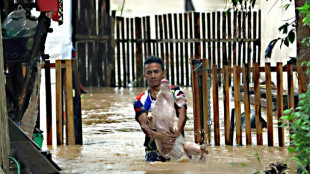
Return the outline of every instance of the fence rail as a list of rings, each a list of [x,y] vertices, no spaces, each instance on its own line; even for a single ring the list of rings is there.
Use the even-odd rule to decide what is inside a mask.
[[[306,89],[303,82],[305,67],[301,67],[300,63],[293,65],[289,62],[284,67],[282,63],[277,63],[276,67],[271,67],[271,63],[265,63],[265,67],[259,67],[259,63],[254,63],[252,67],[245,63],[242,67],[235,65],[231,68],[227,66],[220,68],[215,64],[209,69],[207,59],[198,60],[194,60],[192,65],[193,73],[193,79],[194,109],[195,139],[196,143],[209,143],[211,138],[208,125],[209,114],[213,121],[214,145],[220,145],[220,122],[219,105],[222,101],[224,105],[223,117],[224,137],[226,145],[233,145],[233,133],[236,137],[236,144],[242,145],[242,131],[241,106],[244,105],[244,111],[245,137],[247,145],[251,145],[253,141],[251,123],[250,108],[253,107],[255,111],[255,127],[256,141],[257,145],[263,145],[263,126],[261,121],[262,115],[261,107],[265,101],[267,124],[267,139],[268,146],[274,146],[276,134],[274,136],[274,116],[278,122],[283,114],[283,110],[287,108],[294,108],[298,100],[298,94],[294,93],[293,82],[294,77],[293,73],[297,75],[299,93],[304,93]],[[283,123],[279,122],[277,125],[278,133],[277,137],[279,146],[285,146],[285,141],[284,128],[279,126]],[[212,91],[213,111],[207,105],[209,99],[208,90],[207,81],[209,76],[212,80]],[[221,102],[219,97],[218,76],[223,76],[223,98]],[[284,71],[287,75],[288,89],[286,94],[283,90],[283,85]],[[276,72],[276,87],[272,87],[271,74]],[[266,80],[264,85],[260,85],[259,78],[264,72]],[[232,76],[233,80],[233,89],[231,94],[230,91],[229,80]],[[234,98],[234,111],[229,112],[231,105],[229,101]],[[197,68],[199,61],[203,64],[198,70]],[[251,95],[255,96],[251,103]],[[255,85],[250,87],[251,82]],[[272,107],[276,104],[276,108]]]

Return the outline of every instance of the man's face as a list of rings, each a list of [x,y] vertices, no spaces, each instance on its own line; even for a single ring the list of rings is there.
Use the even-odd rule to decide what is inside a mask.
[[[150,64],[146,64],[145,66],[145,70],[143,74],[144,77],[147,81],[150,87],[154,89],[159,90],[159,89],[161,82],[162,79],[165,78],[166,74],[166,71],[162,71],[161,66],[160,64],[156,63],[152,63]]]

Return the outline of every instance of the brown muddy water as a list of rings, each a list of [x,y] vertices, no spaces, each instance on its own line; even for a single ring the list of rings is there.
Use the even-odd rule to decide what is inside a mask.
[[[51,151],[54,160],[62,169],[62,173],[127,173],[148,174],[157,173],[180,174],[205,173],[254,173],[258,171],[262,172],[270,163],[279,162],[286,162],[290,155],[286,149],[287,148],[262,146],[224,146],[222,138],[221,139],[221,146],[214,146],[214,141],[211,142],[211,146],[208,147],[209,154],[205,161],[200,161],[184,159],[177,161],[148,163],[144,161],[144,135],[134,118],[133,101],[135,97],[147,88],[89,88],[82,99],[83,139],[83,145],[65,146],[47,146]],[[183,88],[188,100],[188,107],[187,114],[189,119],[185,127],[185,132],[186,140],[193,142],[194,138],[193,109],[192,88]],[[223,137],[223,128],[221,123],[221,137]],[[256,135],[252,134],[252,140],[256,140]],[[264,136],[264,144],[267,143],[266,136]],[[220,109],[220,115],[222,116],[223,109]],[[259,155],[260,163],[257,158]],[[222,123],[224,119],[220,118]],[[234,103],[232,98],[231,103]],[[266,134],[266,129],[263,133]],[[289,166],[292,168],[293,164]]]

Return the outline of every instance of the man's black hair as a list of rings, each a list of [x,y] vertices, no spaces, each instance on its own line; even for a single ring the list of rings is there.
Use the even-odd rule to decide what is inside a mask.
[[[144,63],[144,68],[147,64],[156,63],[157,63],[161,65],[161,68],[163,72],[164,70],[164,66],[162,61],[159,57],[153,56],[151,56],[147,58]]]

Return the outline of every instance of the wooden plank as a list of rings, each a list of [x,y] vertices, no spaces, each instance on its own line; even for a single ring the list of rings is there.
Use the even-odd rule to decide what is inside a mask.
[[[228,70],[228,66],[224,66],[224,80],[223,84],[224,102],[223,101],[224,107],[224,120],[225,138],[225,144],[228,145],[229,145],[229,141],[230,127],[230,108],[229,89],[229,80],[230,74]]]
[[[242,24],[241,20],[242,12],[238,11],[237,14],[238,12],[238,23],[237,27],[239,28],[237,28],[238,32],[238,36],[236,37],[241,37],[242,31]],[[242,62],[241,51],[242,51],[241,49],[242,43],[240,42],[236,43],[238,44],[237,47],[238,52],[237,57],[237,65],[238,65],[240,66]]]
[[[127,43],[122,43],[121,51],[122,55],[122,64],[123,82],[122,86],[125,87],[126,87],[127,81],[127,64],[129,64],[129,62],[127,62],[126,54],[125,45]],[[125,37],[125,28],[124,24],[125,26],[124,18],[121,18],[121,38],[124,39]]]
[[[222,22],[223,22],[222,25],[222,39],[226,39],[227,37],[226,27],[226,23],[227,19],[226,21],[227,16],[226,16],[225,12],[222,12],[222,19],[223,17]],[[228,65],[227,52],[227,43],[225,42],[222,43],[223,47],[223,67],[227,65]]]
[[[222,34],[222,39],[226,39],[227,37],[226,27],[226,23],[227,19],[226,21],[227,16],[226,16],[225,12],[222,12],[222,32],[221,30]],[[227,44],[228,43],[224,42],[222,44],[222,49],[223,53],[222,57],[223,61],[222,59],[223,64],[222,67],[226,66],[228,65],[227,54]]]
[[[200,39],[201,35],[200,37],[200,13],[196,12],[194,12],[194,38],[196,39]],[[199,42],[195,42],[195,59],[201,59],[201,43]]]
[[[263,145],[262,128],[262,124],[259,117],[261,113],[260,106],[261,108],[260,101],[260,90],[259,75],[260,77],[259,68],[259,64],[257,63],[252,64],[254,65],[253,79],[254,85],[255,104],[255,115],[256,127],[257,141],[257,145]]]
[[[242,28],[241,26],[242,30],[242,35],[239,35],[243,38],[246,38],[246,29],[247,31],[246,18],[247,18],[246,13],[244,10],[242,13]],[[244,62],[245,64],[246,62],[249,63],[247,62],[246,47],[246,43],[243,41],[241,42],[242,46],[242,60],[243,60],[241,64],[238,66],[242,66]]]
[[[204,135],[203,140],[204,138],[204,144],[209,144],[211,139],[211,137],[209,137],[209,128],[208,124],[209,120],[209,100],[210,100],[209,98],[208,81],[208,71],[203,71],[202,76],[202,88],[203,106],[203,129]],[[208,60],[206,59],[202,59],[202,66],[203,68],[207,68],[208,66]]]
[[[158,40],[159,40],[159,15],[155,15],[155,39]],[[158,57],[159,57],[159,44],[157,41],[156,44],[153,44],[157,46],[154,46],[155,55]]]
[[[172,43],[170,43],[170,49],[169,47],[170,53],[169,51],[170,55],[170,72],[171,72],[170,76],[171,78],[170,83],[174,85],[175,85],[175,73],[174,56],[174,44]],[[172,15],[170,12],[168,15],[168,19],[169,35],[169,39],[173,39],[172,22]]]
[[[223,66],[221,54],[222,53],[221,44],[220,42],[217,42],[217,64],[219,68],[222,68]],[[217,14],[217,19],[216,17],[217,23],[216,27],[217,33],[217,39],[220,39],[221,37],[221,12],[220,12],[215,13]],[[218,78],[218,83],[221,83],[221,76],[218,76],[219,80]]]
[[[146,16],[145,16],[143,17],[142,18],[142,26],[143,30],[142,37],[144,39],[142,43],[143,47],[143,57],[144,55],[143,59],[144,61],[147,57],[147,45],[148,45],[146,33],[147,32],[146,29]]]
[[[57,139],[57,145],[62,145],[63,143],[63,104],[62,99],[63,101],[62,94],[63,94],[62,87],[62,75],[61,60],[56,60],[55,66],[56,70],[56,132],[57,136],[56,141]]]
[[[194,24],[193,18],[193,14],[194,13],[190,12],[188,17],[189,19],[189,38],[192,39],[194,38],[193,27],[192,27]],[[189,58],[192,59],[194,58],[194,43],[192,42],[189,43],[190,47],[190,52],[189,50],[190,55]],[[187,74],[189,75],[191,74]],[[188,77],[190,76],[186,76]]]
[[[72,86],[73,88],[72,81],[72,63],[70,59],[66,59],[68,60],[65,60],[66,68],[66,108],[67,112],[66,117],[67,121],[66,128],[66,137],[67,145],[74,145],[75,143],[75,133],[74,122],[73,105],[73,101]]]
[[[132,63],[131,67],[132,75],[132,80],[136,80],[136,76],[135,76],[137,72],[135,72],[135,43],[133,42],[131,42],[131,65]],[[133,38],[134,38],[134,19],[132,18],[130,18],[130,35],[131,33],[130,37]]]
[[[220,145],[220,130],[219,117],[219,113],[218,94],[218,90],[217,71],[217,65],[213,65],[212,67],[213,87],[213,103],[214,121],[214,129],[215,145]]]
[[[175,43],[175,57],[176,65],[175,69],[176,71],[175,75],[176,79],[176,84],[179,85],[180,85],[180,76],[183,75],[179,73],[180,71],[180,65],[179,58],[180,60],[179,53],[179,43]],[[176,12],[173,16],[174,20],[174,39],[179,39],[178,34],[178,23],[177,16]]]
[[[210,15],[212,14],[208,13],[207,14],[207,32],[208,30],[207,37],[209,39],[211,39],[211,22],[210,17],[211,17]],[[211,69],[212,67],[211,68],[212,63],[211,48],[211,44],[209,41],[208,46],[208,61],[209,59],[208,63],[209,61],[208,66],[208,68]]]
[[[150,16],[146,16],[146,39],[149,40],[151,39],[151,33],[150,20]],[[155,54],[152,54],[151,42],[148,41],[147,44],[147,52],[146,54],[148,58],[150,56],[153,55]]]
[[[49,66],[50,62],[49,60],[45,60],[45,80],[46,98],[46,120],[47,138],[47,145],[52,145],[52,110],[51,87],[51,81],[50,70]]]
[[[181,77],[181,86],[184,86],[185,82],[184,84],[184,57],[185,59],[183,48],[184,50],[183,44],[184,46],[184,43],[180,43],[180,71],[178,72],[181,72],[180,77],[181,75],[180,79]],[[182,13],[180,13],[179,16],[179,30],[180,35],[179,39],[184,39],[183,30],[183,23],[184,19],[182,15]]]
[[[196,65],[192,64],[192,75],[193,96],[194,114],[194,127],[195,139],[195,143],[200,144],[202,139],[201,136],[201,126],[200,111],[200,107],[199,92],[198,75],[198,71],[193,71],[195,69]]]
[[[232,39],[232,25],[231,27],[232,21],[231,16],[231,12],[228,12],[227,19],[228,17],[228,24],[227,28],[228,32],[228,39]],[[227,59],[228,57],[227,64],[228,62],[228,67],[233,67],[231,66],[232,62],[232,43],[230,42],[228,42],[228,52]],[[229,76],[229,86],[231,83],[231,79]]]
[[[244,64],[243,67],[243,77],[244,95],[244,111],[245,119],[246,137],[246,143],[247,145],[251,145],[252,144],[251,137],[251,129],[250,112],[250,107],[249,90],[249,81],[250,83],[249,74],[249,64]]]
[[[211,19],[212,23],[212,39],[215,39],[216,37],[216,29],[215,25],[216,27],[215,23],[216,19],[215,21],[216,13],[214,12],[210,13],[212,14],[211,18],[213,19]],[[212,65],[217,64],[216,61],[216,48],[215,50],[216,46],[215,41],[213,41],[212,44]]]
[[[267,129],[268,135],[267,133],[268,139],[268,146],[273,146],[274,142],[273,141],[273,121],[272,106],[272,102],[271,85],[271,64],[269,63],[265,63],[265,71],[266,87],[266,91],[267,109],[266,107],[267,115]]]
[[[99,66],[98,59],[98,42],[90,42],[88,46],[89,46],[89,50],[88,63],[88,75],[90,80],[89,81],[91,86],[98,86],[98,64]]]
[[[287,68],[288,72],[287,72],[288,88],[288,108],[294,108],[294,93],[293,78],[293,65],[289,62],[287,62]]]
[[[9,154],[10,150],[9,130],[8,125],[7,101],[6,96],[5,85],[4,80],[5,82],[4,71],[4,63],[2,33],[1,22],[0,24],[0,73],[0,101],[0,140],[1,138],[0,145],[0,169],[7,174],[10,173],[9,159],[7,158]],[[1,12],[0,14],[0,22],[1,20]]]
[[[105,48],[106,43],[102,43],[98,42],[97,44],[98,48],[98,52],[97,54],[98,58],[97,59],[98,75],[97,79],[99,82],[98,86],[106,86],[104,80],[107,79],[107,68],[106,68],[108,63],[106,58],[108,54],[106,47]],[[74,58],[76,58],[75,56]]]
[[[257,12],[253,12],[253,37],[254,39],[257,38]],[[257,62],[257,46],[260,44],[256,42],[254,42],[253,47],[253,63],[256,62]]]
[[[110,18],[109,16],[108,20],[112,22],[108,24],[108,33],[110,37],[109,41],[107,45],[107,50],[108,48],[107,55],[107,75],[108,77],[105,83],[111,87],[115,87],[116,85],[116,78],[115,59],[115,17],[116,11],[112,11],[112,17]],[[80,58],[81,57],[77,58],[80,59]],[[81,82],[82,84],[84,83],[82,82]],[[81,75],[82,77],[82,74]]]
[[[241,117],[241,113],[240,96],[240,73],[239,66],[234,65],[233,67],[234,91],[235,110],[236,124],[236,137],[237,143],[238,145],[242,145],[242,132]]]
[[[250,11],[248,12],[247,13],[247,20],[248,18],[247,25],[248,32],[247,35],[248,33],[247,37],[248,39],[252,38],[252,22],[251,24],[252,19],[251,16],[252,12]],[[252,47],[252,43],[250,42],[248,42],[247,55],[247,62],[249,65],[250,67],[252,64],[251,57]]]
[[[283,66],[282,62],[278,62],[277,65],[277,71],[276,69],[277,75],[277,109],[278,127],[278,133],[279,145],[280,147],[284,147],[285,144],[284,139],[284,128],[280,126],[284,123],[279,121],[281,121],[280,117],[281,118],[283,115]]]
[[[297,72],[298,76],[297,74],[298,82],[298,90],[300,94],[303,93],[307,92],[306,91],[306,88],[304,82],[304,75],[305,73],[302,66],[301,67],[301,63],[303,62],[299,61],[297,63]]]
[[[288,109],[291,109],[292,107],[292,113],[295,109],[294,104],[294,94],[293,77],[293,65],[289,62],[287,62],[287,72],[288,88]],[[292,129],[290,129],[290,136],[292,133]],[[289,121],[292,122],[292,121],[293,120]],[[290,139],[291,141],[291,136]]]
[[[119,41],[117,41],[116,49],[117,51],[117,66],[116,64],[117,70],[118,82],[117,86],[120,87],[121,87],[121,62],[120,64],[121,60],[121,46]],[[116,39],[119,40],[120,38],[120,33],[121,17],[116,17]]]
[[[136,45],[136,72],[137,82],[137,86],[140,87],[144,86],[144,81],[142,77],[143,77],[143,62],[142,47],[142,43],[137,42]],[[136,39],[141,39],[142,37],[142,33],[141,18],[137,17],[135,17],[135,21]]]
[[[169,53],[168,49],[169,45],[168,43],[165,43],[165,55],[164,59],[165,57],[166,69],[166,76],[169,81],[170,79],[170,70],[169,57]],[[163,16],[163,20],[164,26],[163,24],[164,34],[164,39],[168,39],[168,29],[167,16],[165,13]],[[170,82],[171,84],[171,81]]]
[[[75,93],[74,100],[73,105],[74,103],[74,110],[75,126],[75,144],[79,144],[81,145],[83,144],[82,127],[82,123],[81,104],[81,93],[80,80],[80,75],[78,71],[77,63],[77,59],[73,58],[75,59],[72,59],[72,68],[73,76],[74,80],[73,80],[75,88]]]
[[[201,16],[202,20],[201,24],[202,22],[202,38],[205,39],[206,39],[206,24],[205,26],[206,22],[206,13],[202,13]],[[206,42],[203,42],[202,45],[202,57],[203,59],[207,58],[206,55]]]
[[[189,43],[185,42],[185,57],[184,55],[185,63],[185,77],[189,77],[189,66],[188,62],[189,64],[188,59],[188,44]],[[188,35],[188,26],[189,24],[188,19],[189,21],[188,17],[189,19],[188,13],[185,13],[184,16],[184,39],[188,39],[189,38]],[[186,78],[186,86],[189,86],[190,82],[189,84],[189,78]]]
[[[233,24],[234,22],[233,27],[233,38],[237,38],[237,20],[238,14],[236,11],[232,14],[234,15],[233,20]],[[236,48],[237,43],[234,42],[233,45],[233,64],[231,65],[237,65],[237,46]]]
[[[261,10],[259,10],[258,13],[258,19],[259,17],[258,22],[258,38],[261,39]],[[257,50],[258,54],[258,59],[257,61],[260,65],[261,50],[261,44],[258,44],[258,52]]]
[[[162,36],[164,36],[163,29],[164,31],[163,26],[163,16],[160,15],[159,18],[159,35],[160,39],[161,39],[165,38]],[[165,56],[164,47],[164,43],[160,43],[161,54],[161,58],[164,64],[165,64],[165,58],[164,60]]]
[[[132,74],[134,73],[130,72],[130,61],[131,63],[130,58],[130,44],[128,41],[126,44],[126,62],[127,62],[126,66],[126,70],[127,74],[126,73],[127,82],[129,83],[135,79],[129,79],[131,78],[131,74]],[[129,31],[130,27],[129,18],[126,18],[126,38],[129,39],[130,37],[130,33]],[[125,85],[127,85],[126,83]]]

